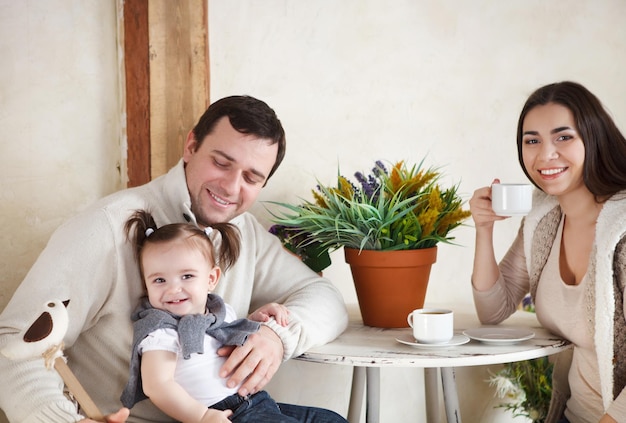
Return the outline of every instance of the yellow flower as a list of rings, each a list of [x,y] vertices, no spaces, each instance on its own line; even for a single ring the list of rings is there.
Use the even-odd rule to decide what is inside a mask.
[[[402,171],[403,161],[398,161],[393,167],[390,174],[389,179],[389,186],[391,193],[395,193],[404,185],[404,181],[402,175]]]
[[[439,187],[435,186],[431,191],[429,195],[429,208],[435,210],[439,212],[443,209],[443,202],[441,197],[441,193]]]
[[[327,209],[328,205],[324,196],[318,192],[312,189],[312,193],[314,198],[315,204],[316,204],[320,207]]]
[[[388,178],[387,188],[391,196],[401,191],[405,192],[406,197],[419,192],[419,191],[438,176],[437,172],[431,170],[427,171],[421,170],[414,174],[414,169],[408,170],[404,165],[404,161],[399,161],[394,165]]]
[[[457,208],[450,212],[445,214],[441,219],[438,225],[437,233],[440,235],[445,235],[448,231],[451,226],[455,225],[465,219],[472,215],[469,210],[464,210]]]
[[[416,176],[412,178],[407,181],[407,191],[412,193],[414,192],[418,192],[424,187],[436,178],[437,175],[438,174],[432,171],[428,171],[425,173],[421,170]]]
[[[418,216],[418,221],[421,227],[421,236],[423,237],[431,234],[434,230],[437,219],[439,215],[439,211],[435,209],[427,209],[423,211]]]
[[[346,199],[351,200],[353,199],[354,191],[354,190],[351,183],[344,177],[343,176],[339,176],[338,181],[338,186],[339,184],[338,190],[339,194],[346,198]]]

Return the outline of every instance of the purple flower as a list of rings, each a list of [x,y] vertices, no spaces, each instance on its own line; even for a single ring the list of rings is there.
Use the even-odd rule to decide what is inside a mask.
[[[361,191],[363,195],[372,200],[376,194],[379,187],[378,181],[374,177],[370,175],[367,178],[360,172],[355,173],[355,177],[361,185]]]
[[[354,176],[361,186],[360,190],[354,190],[358,193],[369,200],[374,204],[377,200],[381,190],[380,177],[387,173],[386,169],[382,161],[376,161],[375,165],[370,174],[366,176],[361,172],[356,172]]]
[[[522,309],[526,311],[534,312],[535,311],[534,304],[530,295],[531,294],[528,294],[523,298],[522,303]]]
[[[388,172],[384,165],[382,161],[379,160],[375,162],[375,166],[372,170],[372,173],[378,177],[382,175],[383,174],[387,175],[389,173]]]
[[[269,228],[269,232],[274,235],[278,236],[281,232],[282,226],[278,225],[274,225]]]

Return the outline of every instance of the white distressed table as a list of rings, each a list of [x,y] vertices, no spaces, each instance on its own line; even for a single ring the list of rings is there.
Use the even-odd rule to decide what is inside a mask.
[[[497,327],[504,328],[523,328],[532,330],[535,334],[534,338],[512,345],[492,345],[472,340],[468,343],[454,347],[432,348],[425,349],[399,343],[396,339],[404,337],[411,333],[411,328],[393,329],[383,329],[364,326],[357,306],[350,307],[350,322],[348,328],[337,339],[323,346],[313,348],[296,359],[311,362],[353,366],[354,370],[348,417],[350,423],[359,423],[362,407],[363,390],[366,386],[366,423],[378,423],[380,419],[380,367],[418,367],[424,369],[426,408],[427,423],[439,423],[439,401],[437,377],[441,375],[444,404],[448,423],[461,423],[454,368],[459,367],[498,364],[532,359],[552,355],[572,347],[568,342],[551,334],[540,326],[533,313],[518,311]],[[471,307],[453,308],[455,315],[455,335],[466,329],[482,327]]]

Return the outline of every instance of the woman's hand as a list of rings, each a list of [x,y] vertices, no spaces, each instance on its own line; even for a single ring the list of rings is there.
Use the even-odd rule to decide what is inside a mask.
[[[115,413],[107,416],[105,418],[106,423],[125,423],[129,416],[130,412],[129,408],[122,408]],[[96,423],[95,420],[88,419],[84,419],[79,422],[84,423]]]
[[[495,221],[506,219],[508,217],[498,216],[496,215],[492,207],[491,194],[491,186],[486,186],[476,190],[469,202],[470,210],[476,228],[485,227],[492,228]],[[491,184],[496,184],[500,183],[499,179],[495,179]]]
[[[491,193],[491,186],[487,186],[476,190],[469,202],[471,215],[475,223],[476,234],[472,277],[472,284],[477,290],[481,291],[490,289],[497,281],[499,274],[499,269],[496,261],[493,242],[493,230],[495,221],[506,219],[507,217],[497,216],[492,208]],[[500,183],[499,179],[494,179],[493,184]]]
[[[273,330],[263,324],[258,332],[250,335],[243,345],[235,348],[231,347],[223,347],[218,350],[219,356],[229,356],[220,370],[220,377],[228,377],[227,386],[232,388],[244,382],[238,391],[239,395],[244,396],[258,392],[270,381],[282,362],[283,352],[283,345],[281,340]]]

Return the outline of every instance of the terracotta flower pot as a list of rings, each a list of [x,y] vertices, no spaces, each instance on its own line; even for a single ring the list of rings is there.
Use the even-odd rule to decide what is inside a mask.
[[[362,250],[359,255],[358,249],[344,248],[346,262],[350,265],[360,309],[364,324],[369,326],[385,328],[393,328],[408,327],[407,316],[412,310],[423,307],[432,264],[436,262],[437,247],[424,249],[392,251]]]

